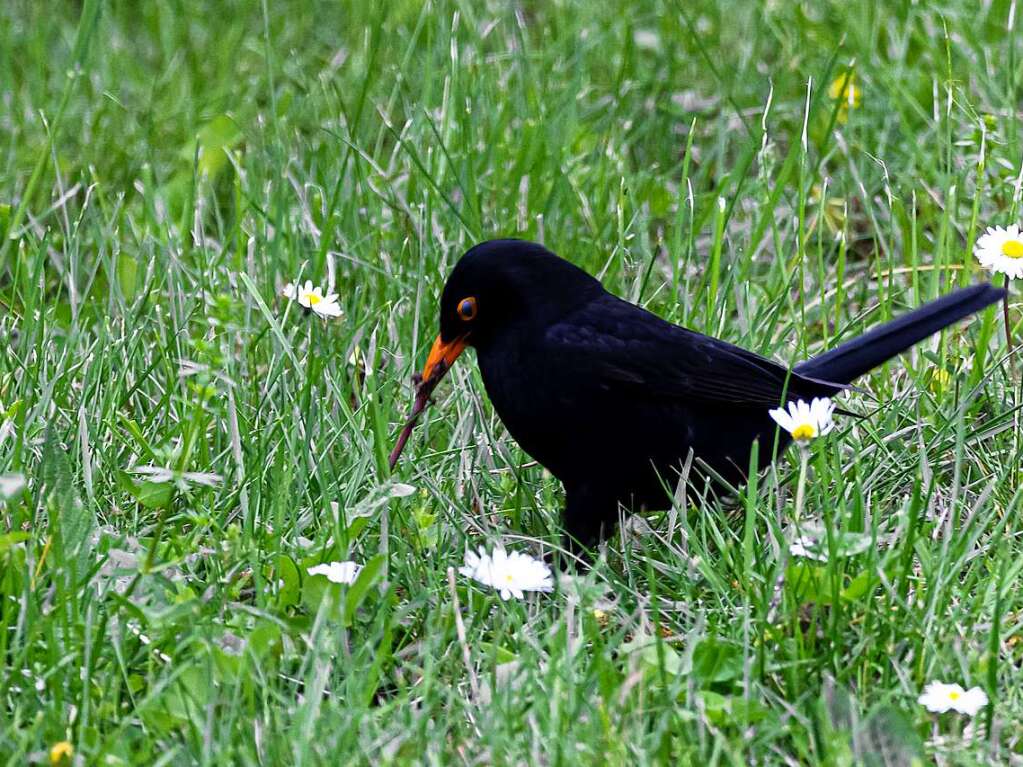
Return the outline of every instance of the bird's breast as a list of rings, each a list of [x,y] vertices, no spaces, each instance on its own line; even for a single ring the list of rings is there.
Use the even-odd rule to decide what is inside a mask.
[[[559,370],[558,362],[536,345],[508,343],[477,351],[480,372],[489,398],[498,416],[510,434],[524,451],[563,481],[573,473],[580,459],[579,439],[587,403],[571,400],[566,378],[568,371]]]
[[[653,461],[661,455],[675,455],[685,450],[687,425],[651,409],[651,403],[638,400],[623,400],[611,396],[601,382],[586,375],[561,356],[548,350],[541,341],[523,344],[511,342],[477,352],[482,378],[493,407],[509,433],[524,451],[567,485],[601,479],[631,486],[634,477],[650,475]]]

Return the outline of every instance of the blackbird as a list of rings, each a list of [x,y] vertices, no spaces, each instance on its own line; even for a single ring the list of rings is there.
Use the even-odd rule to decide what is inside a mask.
[[[391,456],[392,468],[432,390],[467,346],[474,347],[484,386],[498,416],[521,447],[563,483],[566,499],[563,519],[567,548],[574,553],[591,549],[612,531],[620,510],[667,508],[684,466],[689,464],[690,476],[735,487],[747,478],[753,441],[760,440],[760,469],[773,460],[776,437],[779,451],[791,442],[768,415],[768,410],[788,401],[835,395],[857,378],[923,339],[1003,298],[1004,290],[985,283],[960,289],[789,369],[755,353],[671,323],[606,291],[598,280],[535,242],[504,239],[484,242],[467,251],[450,273],[440,301],[440,331],[417,383],[416,406]]]

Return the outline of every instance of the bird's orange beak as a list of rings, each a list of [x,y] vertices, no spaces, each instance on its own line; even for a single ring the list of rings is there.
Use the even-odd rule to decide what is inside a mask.
[[[439,334],[433,344],[422,372],[422,385],[428,385],[432,388],[444,376],[467,346],[465,334],[464,335],[446,343]]]
[[[416,388],[415,398],[412,411],[401,432],[389,458],[389,467],[393,470],[419,417],[425,409],[429,401],[430,394],[464,350],[467,344],[467,334],[446,343],[439,334],[431,349],[421,375],[414,377]]]

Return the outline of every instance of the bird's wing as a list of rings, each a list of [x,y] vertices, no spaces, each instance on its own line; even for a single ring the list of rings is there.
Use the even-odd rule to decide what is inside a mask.
[[[740,407],[776,407],[785,400],[831,395],[846,387],[842,385],[801,376],[774,362],[736,346],[669,323],[642,309],[608,294],[584,306],[548,329],[545,338],[546,351],[575,371],[575,379],[609,391],[630,392],[638,396],[678,399],[725,404]]]

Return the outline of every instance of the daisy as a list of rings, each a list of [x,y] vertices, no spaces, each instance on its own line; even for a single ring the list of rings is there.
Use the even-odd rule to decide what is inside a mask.
[[[802,400],[795,402],[789,402],[787,411],[783,408],[778,408],[768,411],[771,418],[782,428],[789,433],[797,444],[803,446],[813,439],[829,432],[833,428],[832,415],[836,407],[829,398],[814,398],[810,404]]]
[[[459,569],[460,573],[482,584],[498,590],[502,599],[507,600],[513,596],[522,600],[526,591],[549,592],[553,590],[553,582],[550,567],[542,561],[520,552],[507,553],[503,547],[497,546],[491,556],[481,547],[478,555],[470,551],[466,552],[465,565]]]
[[[8,474],[0,474],[0,500],[7,500],[21,493],[25,486],[25,478],[22,474],[16,473],[10,473]]]
[[[282,295],[299,303],[307,313],[312,312],[323,317],[341,317],[342,311],[337,300],[339,296],[335,293],[331,293],[325,296],[320,287],[314,287],[312,281],[306,280],[304,287],[289,283],[282,289]]]
[[[827,562],[828,558],[827,554],[822,552],[818,543],[813,537],[804,535],[797,538],[789,544],[789,551],[792,556],[805,558],[821,562]]]
[[[1005,228],[997,227],[989,228],[977,241],[974,253],[981,265],[990,271],[1004,274],[1011,279],[1023,278],[1023,234],[1016,223]]]
[[[977,715],[978,711],[988,704],[988,697],[981,687],[973,687],[966,691],[958,684],[947,684],[935,681],[928,684],[918,699],[918,703],[926,707],[929,712],[942,713],[953,710],[971,717]]]
[[[207,487],[215,487],[223,481],[222,475],[204,472],[183,472],[167,467],[156,466],[151,464],[134,466],[128,471],[142,476],[145,481],[157,484],[175,483],[181,491],[185,491],[192,485],[201,485]]]
[[[332,583],[349,585],[353,583],[361,570],[361,566],[355,562],[351,561],[335,561],[314,566],[307,569],[308,575],[324,575]]]

